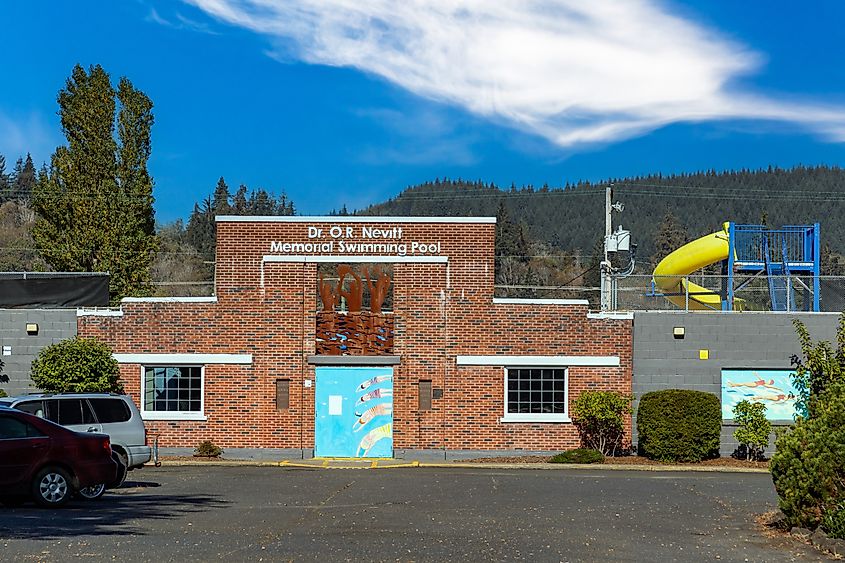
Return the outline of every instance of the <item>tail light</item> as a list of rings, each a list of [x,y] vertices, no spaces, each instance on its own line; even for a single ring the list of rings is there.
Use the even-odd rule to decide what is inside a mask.
[[[103,440],[102,445],[103,449],[111,455],[111,451],[110,438],[107,438]]]

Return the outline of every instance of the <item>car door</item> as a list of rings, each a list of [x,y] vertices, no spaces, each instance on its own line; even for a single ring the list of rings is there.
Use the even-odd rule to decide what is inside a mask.
[[[102,432],[102,428],[95,418],[87,400],[82,398],[60,398],[56,400],[58,413],[57,420],[58,424],[65,427],[78,432]]]
[[[30,479],[32,471],[37,464],[49,451],[50,439],[30,424],[17,418],[12,415],[0,413],[0,490],[19,490],[25,487]]]

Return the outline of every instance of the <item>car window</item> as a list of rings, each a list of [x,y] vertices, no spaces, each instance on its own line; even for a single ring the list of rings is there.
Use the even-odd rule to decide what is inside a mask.
[[[92,412],[86,400],[80,399],[58,399],[58,422],[63,426],[91,424],[95,422]]]
[[[26,401],[19,403],[15,406],[16,409],[43,418],[45,418],[44,402],[40,400],[35,401]]]
[[[110,398],[92,398],[87,400],[93,408],[95,414],[98,421],[103,424],[125,422],[129,420],[131,416],[129,408],[122,399]]]
[[[0,415],[0,439],[18,439],[22,438],[43,436],[43,433],[30,424],[10,416],[4,416]]]
[[[52,422],[58,424],[58,418],[59,414],[58,405],[58,400],[52,399],[50,400],[46,400],[44,401],[46,409],[46,418]]]

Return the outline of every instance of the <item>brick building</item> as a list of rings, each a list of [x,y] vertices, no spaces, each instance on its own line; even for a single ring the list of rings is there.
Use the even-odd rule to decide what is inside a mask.
[[[586,300],[494,299],[494,218],[285,217],[218,217],[215,298],[125,299],[120,310],[79,311],[79,335],[96,336],[113,346],[126,388],[140,405],[150,436],[158,435],[162,448],[192,448],[208,438],[228,451],[257,456],[459,457],[514,452],[555,452],[579,446],[578,432],[568,418],[571,403],[585,388],[632,392],[632,322],[629,316],[589,314]]]

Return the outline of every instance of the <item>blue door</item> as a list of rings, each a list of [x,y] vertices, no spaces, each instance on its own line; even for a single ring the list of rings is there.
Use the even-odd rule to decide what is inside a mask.
[[[320,367],[316,369],[315,400],[315,457],[393,457],[392,431],[393,415],[393,369],[388,367]]]

